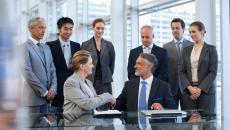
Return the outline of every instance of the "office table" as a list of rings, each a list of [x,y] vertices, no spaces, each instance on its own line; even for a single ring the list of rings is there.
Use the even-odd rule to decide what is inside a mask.
[[[209,112],[200,110],[188,110],[186,116],[175,116],[169,117],[171,116],[165,117],[166,116],[161,117],[151,116],[143,116],[143,114],[139,112],[125,112],[121,114],[123,115],[109,116],[95,117],[91,114],[78,114],[76,113],[66,114],[46,113],[48,114],[36,113],[31,113],[26,116],[28,117],[21,117],[22,120],[27,120],[27,123],[23,123],[22,127],[26,129],[46,129],[69,130],[98,130],[114,130],[112,129],[121,130],[126,130],[124,129],[131,130],[145,129],[160,130],[217,130],[217,122],[215,114],[210,114]],[[144,117],[144,123],[142,122]]]

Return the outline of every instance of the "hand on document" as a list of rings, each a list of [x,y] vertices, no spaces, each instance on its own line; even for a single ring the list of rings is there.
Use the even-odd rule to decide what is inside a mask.
[[[163,110],[164,109],[163,106],[159,103],[154,103],[151,105],[151,109],[154,110]]]

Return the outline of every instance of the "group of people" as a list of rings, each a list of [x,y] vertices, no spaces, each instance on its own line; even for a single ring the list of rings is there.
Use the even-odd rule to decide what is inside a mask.
[[[154,35],[153,28],[147,24],[140,28],[140,32],[142,45],[131,50],[128,61],[128,81],[126,81],[121,93],[116,99],[112,95],[112,87],[111,83],[115,64],[115,51],[112,43],[102,38],[105,27],[105,21],[100,18],[93,20],[92,27],[94,33],[93,37],[81,44],[71,41],[70,40],[74,23],[71,18],[65,17],[60,18],[57,23],[58,31],[58,39],[45,44],[41,43],[46,27],[44,18],[36,17],[29,20],[28,24],[28,28],[31,35],[27,41],[23,44],[24,52],[24,56],[23,73],[25,80],[23,88],[23,104],[32,112],[47,112],[48,106],[55,106],[65,113],[85,113],[92,112],[93,109],[105,110],[110,109],[116,109],[122,111],[137,111],[149,109],[150,110],[177,109],[180,102],[181,110],[194,109],[203,109],[215,113],[215,80],[217,72],[218,60],[217,52],[215,46],[207,44],[204,40],[205,28],[202,22],[196,21],[190,24],[189,32],[193,42],[186,40],[183,36],[185,29],[185,24],[183,20],[179,18],[174,18],[171,22],[171,27],[173,40],[163,45],[163,49],[153,43]]]

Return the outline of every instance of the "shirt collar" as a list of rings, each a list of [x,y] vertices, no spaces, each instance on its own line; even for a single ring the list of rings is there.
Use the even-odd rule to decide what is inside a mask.
[[[41,41],[38,41],[30,36],[29,38],[32,42],[33,43],[36,45]]]
[[[151,49],[152,49],[152,48],[154,44],[152,43],[148,46],[147,46],[142,45],[142,48],[145,49],[145,47],[147,47]]]
[[[145,81],[147,82],[147,86],[150,86],[152,84],[153,76],[152,74],[151,76],[144,80],[140,77],[140,82]]]
[[[178,43],[179,42],[183,43],[184,39],[184,37],[183,37],[179,40],[178,40],[174,38],[174,43]]]
[[[69,46],[70,44],[70,40],[69,40],[66,42],[61,39],[61,37],[59,37],[59,40],[61,44],[61,46],[65,45]]]

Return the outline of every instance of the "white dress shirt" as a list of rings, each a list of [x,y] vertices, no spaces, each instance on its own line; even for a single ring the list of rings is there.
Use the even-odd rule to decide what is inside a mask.
[[[143,51],[143,53],[151,54],[152,49],[153,45],[153,43],[148,46],[146,46],[142,45]]]
[[[63,53],[66,63],[67,67],[69,65],[71,58],[71,52],[70,41],[68,40],[67,42],[63,41],[59,36],[59,41],[60,41]]]

